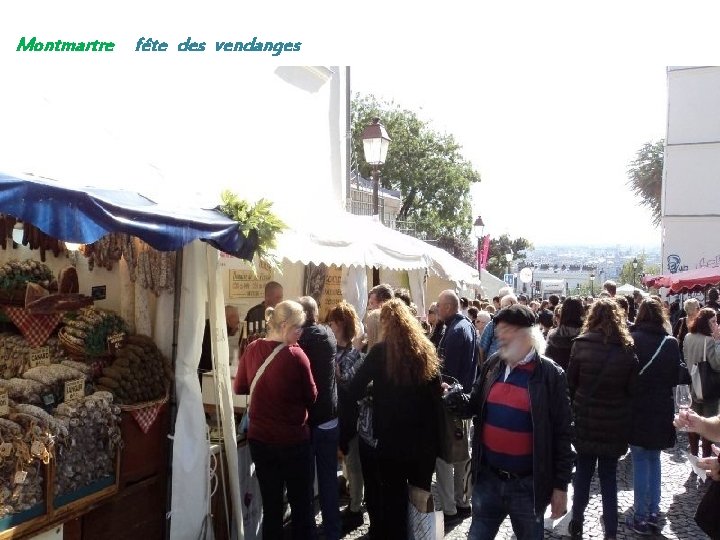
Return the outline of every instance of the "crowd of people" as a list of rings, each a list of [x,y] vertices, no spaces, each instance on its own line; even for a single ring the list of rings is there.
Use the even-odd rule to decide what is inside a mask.
[[[429,493],[435,476],[437,500],[448,527],[471,515],[470,539],[492,539],[508,515],[518,540],[543,538],[545,509],[556,519],[568,512],[568,484],[573,483],[571,538],[582,539],[584,514],[589,502],[591,480],[597,468],[601,489],[605,539],[615,539],[618,529],[617,462],[630,451],[633,466],[634,507],[626,525],[637,533],[648,536],[660,528],[661,451],[676,444],[676,424],[690,430],[690,450],[713,475],[720,475],[710,444],[717,431],[718,402],[693,396],[692,412],[675,417],[674,386],[690,382],[688,368],[704,360],[720,371],[720,331],[717,320],[717,290],[711,290],[704,308],[693,298],[677,309],[655,296],[617,297],[614,282],[606,282],[598,298],[550,296],[545,302],[516,295],[507,287],[489,301],[464,299],[451,290],[443,291],[422,317],[406,291],[379,284],[369,292],[367,311],[362,318],[345,300],[332,308],[322,322],[313,297],[282,301],[282,289],[273,283],[263,305],[269,335],[250,344],[240,359],[234,383],[235,393],[250,394],[247,435],[263,501],[263,539],[282,538],[284,491],[290,506],[293,538],[316,538],[313,508],[315,477],[324,538],[334,540],[363,524],[363,503],[369,515],[369,538],[407,539],[409,485]],[[339,508],[339,490],[346,490],[350,501],[342,515]],[[336,472],[343,470],[341,486]]]

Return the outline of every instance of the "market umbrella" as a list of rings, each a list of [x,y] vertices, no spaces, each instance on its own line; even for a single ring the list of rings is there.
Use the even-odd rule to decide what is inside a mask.
[[[663,275],[646,277],[643,281],[647,286],[658,288],[662,287],[669,288],[671,294],[700,290],[706,287],[713,286],[720,284],[720,268],[707,268],[707,267]]]

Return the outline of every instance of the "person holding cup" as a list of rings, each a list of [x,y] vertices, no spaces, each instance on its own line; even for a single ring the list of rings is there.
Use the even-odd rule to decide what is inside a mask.
[[[720,331],[715,310],[711,308],[702,308],[689,326],[689,332],[685,338],[683,345],[683,355],[688,368],[692,372],[692,367],[700,362],[707,361],[712,369],[720,372]],[[704,400],[699,398],[693,390],[692,397],[692,408],[699,416],[710,417],[718,415],[718,400]],[[690,454],[699,456],[699,444],[702,437],[702,457],[708,457],[712,455],[711,442],[697,433],[689,433]]]
[[[681,413],[675,417],[674,424],[676,428],[696,434],[706,440],[713,440],[720,441],[720,416],[706,417],[697,414],[694,410],[690,409]],[[698,460],[698,466],[707,471],[710,477],[716,481],[720,481],[720,458],[713,456],[709,456]]]

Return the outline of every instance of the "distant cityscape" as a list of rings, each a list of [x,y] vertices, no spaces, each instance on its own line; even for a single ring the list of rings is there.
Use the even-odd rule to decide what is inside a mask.
[[[590,286],[596,291],[600,290],[604,281],[609,280],[618,281],[624,265],[636,259],[640,260],[644,259],[644,268],[661,267],[661,250],[659,245],[625,245],[617,244],[608,246],[541,245],[525,252],[525,259],[513,261],[510,266],[516,291],[533,294],[547,289],[549,282],[560,280],[565,294]],[[525,267],[531,267],[532,277],[530,283],[523,283],[517,279],[519,272]],[[639,268],[632,285],[640,286],[643,270]]]

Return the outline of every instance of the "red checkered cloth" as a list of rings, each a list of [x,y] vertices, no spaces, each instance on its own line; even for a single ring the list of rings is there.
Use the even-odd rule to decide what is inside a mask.
[[[148,433],[161,411],[167,400],[167,398],[159,402],[153,403],[144,408],[131,410],[129,411],[139,426],[143,433]]]
[[[4,311],[21,332],[31,347],[39,347],[44,345],[58,324],[61,318],[61,314],[30,314],[23,308],[4,306]]]

